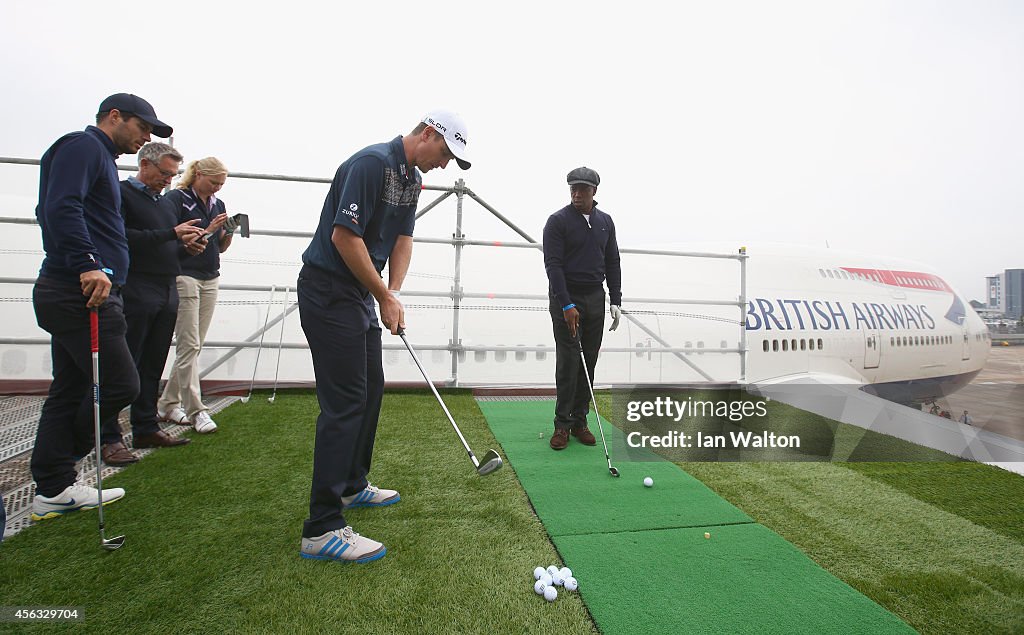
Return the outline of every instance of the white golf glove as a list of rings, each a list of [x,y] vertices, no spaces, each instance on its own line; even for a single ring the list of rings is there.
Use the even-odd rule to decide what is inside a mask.
[[[621,316],[621,310],[620,306],[616,305],[610,305],[610,315],[612,319],[612,323],[608,331],[615,331],[618,327]]]
[[[239,221],[232,216],[228,216],[224,224],[224,228],[228,234],[233,234],[239,225]]]

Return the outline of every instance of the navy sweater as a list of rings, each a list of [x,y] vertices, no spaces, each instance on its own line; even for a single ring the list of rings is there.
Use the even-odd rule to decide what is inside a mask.
[[[45,255],[39,275],[78,283],[80,274],[91,270],[106,269],[114,285],[123,285],[126,279],[129,261],[129,251],[120,209],[121,195],[115,161],[117,150],[110,138],[96,126],[88,126],[85,131],[69,133],[55,142],[41,158],[39,201],[35,214],[41,228]]]
[[[543,234],[543,248],[545,268],[549,282],[549,293],[563,307],[571,303],[570,290],[587,291],[600,288],[606,279],[610,304],[621,305],[621,267],[614,223],[609,215],[597,209],[596,200],[590,216],[590,227],[585,218],[570,204],[550,216],[545,226]]]
[[[178,223],[193,219],[200,219],[196,227],[207,228],[215,216],[227,211],[223,201],[216,198],[211,210],[191,189],[174,189],[164,197],[169,200],[178,215]],[[219,258],[220,254],[219,239],[225,230],[223,228],[210,237],[206,249],[199,254],[191,256],[182,247],[179,251],[181,274],[201,280],[211,280],[219,277]]]
[[[122,215],[124,219],[131,258],[130,275],[142,274],[173,280],[180,272],[178,251],[180,246],[174,228],[177,224],[177,210],[167,198],[139,188],[140,182],[125,180],[120,183],[122,198]]]

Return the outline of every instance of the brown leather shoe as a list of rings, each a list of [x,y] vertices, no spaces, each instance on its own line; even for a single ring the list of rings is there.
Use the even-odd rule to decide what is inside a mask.
[[[109,466],[122,466],[138,462],[139,458],[125,446],[123,442],[102,445],[101,453],[102,461]]]
[[[156,433],[135,436],[133,440],[133,445],[135,449],[180,446],[190,443],[191,439],[182,437],[173,437],[159,429]]]
[[[580,427],[571,429],[570,431],[573,436],[584,445],[591,446],[596,444],[596,437],[591,433],[586,425]]]
[[[560,428],[555,430],[550,440],[550,445],[553,450],[561,450],[567,447],[569,439],[569,429]]]

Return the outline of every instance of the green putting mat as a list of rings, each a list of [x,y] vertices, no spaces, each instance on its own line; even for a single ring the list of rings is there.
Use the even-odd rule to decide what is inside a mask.
[[[587,448],[571,437],[569,447],[556,453],[548,445],[554,401],[483,401],[477,403],[565,562],[579,579],[581,595],[603,633],[913,633],[905,623],[820,567],[771,530],[761,526],[677,466],[667,461],[614,462],[622,477],[609,475],[597,429],[598,446]],[[641,481],[647,476],[654,478],[654,488],[645,488]],[[605,423],[605,435],[621,434],[615,427]]]
[[[595,447],[584,446],[571,437],[569,447],[556,453],[549,446],[553,408],[553,401],[485,402],[478,403],[492,430],[504,449],[537,512],[551,536],[746,523],[753,522],[747,515],[721,498],[702,483],[671,463],[664,461],[614,463],[622,476],[615,478],[609,474],[598,429],[592,430],[599,440]],[[612,444],[611,435],[621,434],[615,427],[605,424],[604,428],[610,448]],[[647,489],[641,483],[646,475],[654,478],[655,486]]]

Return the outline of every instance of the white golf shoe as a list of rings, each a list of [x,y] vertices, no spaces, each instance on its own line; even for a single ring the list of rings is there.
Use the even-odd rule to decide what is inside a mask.
[[[304,558],[345,562],[366,563],[382,558],[386,553],[386,548],[381,543],[362,536],[354,531],[351,526],[347,526],[342,529],[334,530],[317,537],[310,538],[302,537],[300,555]]]
[[[342,503],[344,508],[368,507],[376,507],[390,505],[400,501],[400,495],[396,490],[384,489],[379,488],[373,485],[368,482],[366,488],[360,492],[352,495],[342,497]]]
[[[184,426],[188,426],[192,424],[188,419],[187,415],[183,409],[176,406],[166,413],[158,411],[157,414],[158,420],[173,423]]]
[[[213,433],[218,429],[216,424],[206,411],[201,411],[194,416],[194,428],[196,432],[203,434]]]
[[[47,497],[36,494],[33,500],[31,517],[33,521],[59,517],[64,514],[84,509],[93,509],[99,506],[99,491],[95,488],[82,485],[76,482],[54,497]],[[125,494],[125,490],[121,488],[109,488],[102,491],[103,504],[106,505],[122,498]]]

